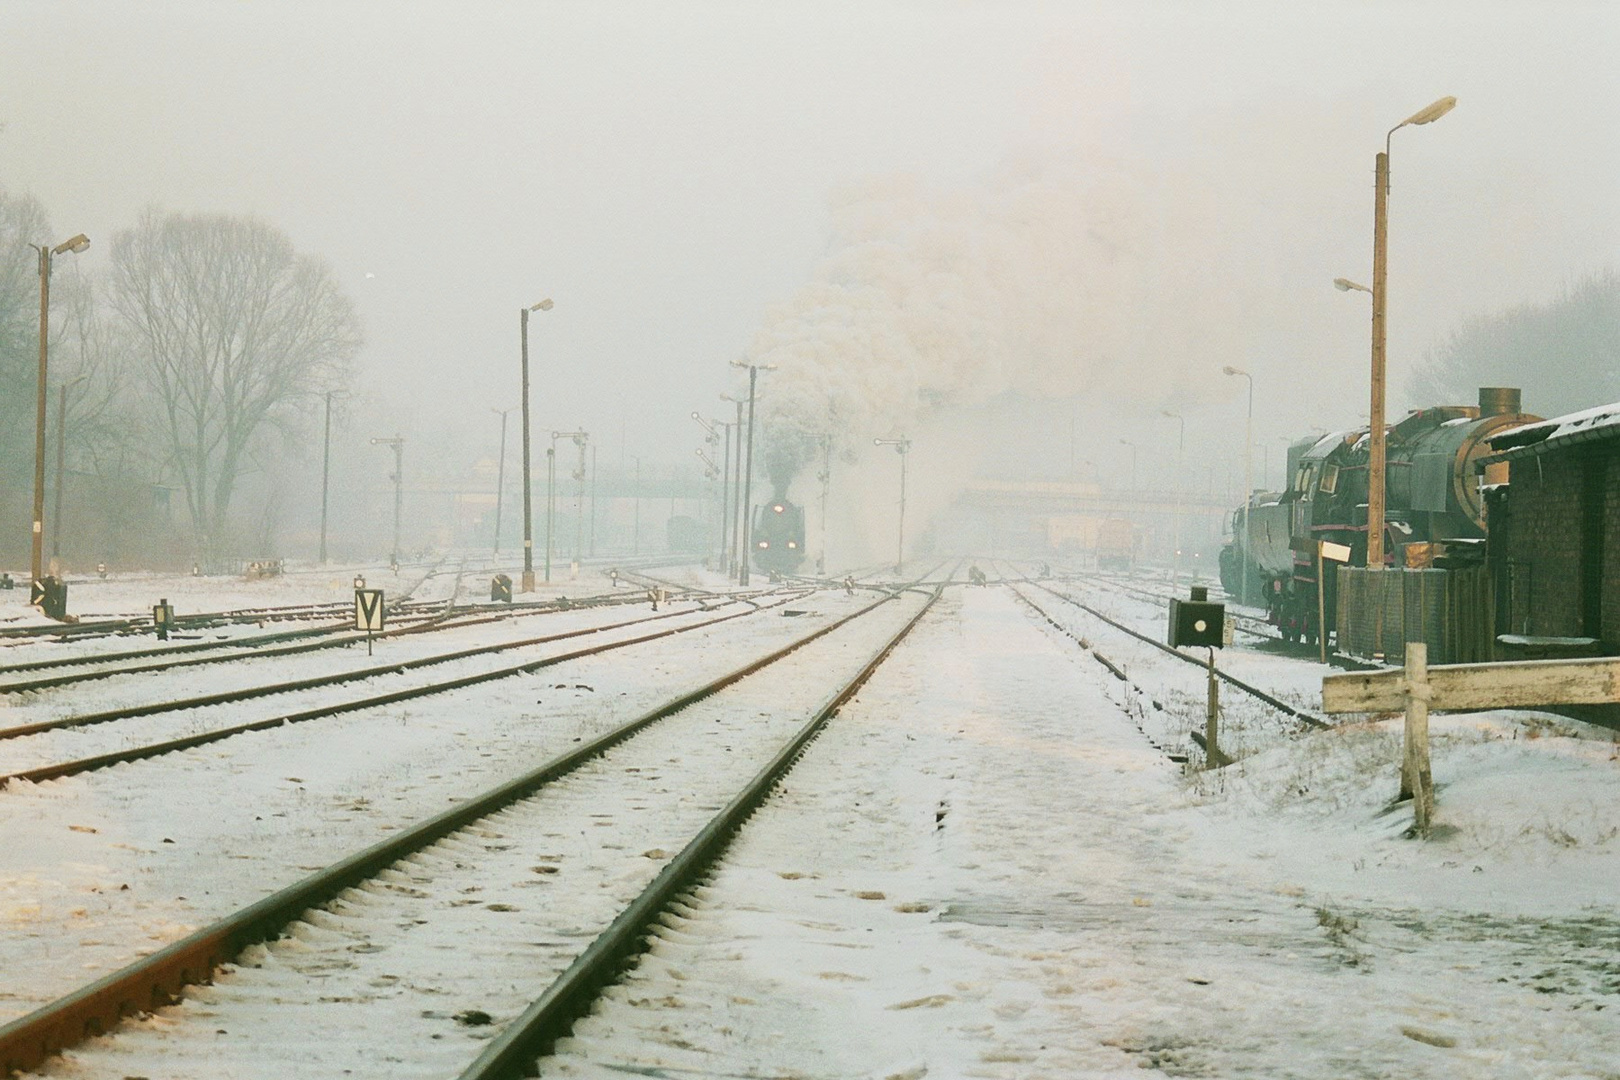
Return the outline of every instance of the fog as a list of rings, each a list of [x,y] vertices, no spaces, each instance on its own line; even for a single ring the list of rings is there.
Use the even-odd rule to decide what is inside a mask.
[[[1367,411],[1367,297],[1333,290],[1335,276],[1370,282],[1373,159],[1390,127],[1443,94],[1460,100],[1449,116],[1393,135],[1389,328],[1391,412],[1410,406],[1403,389],[1421,356],[1467,317],[1549,297],[1620,253],[1620,12],[1613,3],[1101,4],[978,3],[746,4],[70,3],[11,0],[0,12],[0,187],[40,198],[57,232],[92,236],[82,272],[147,208],[257,215],[327,262],[357,305],[366,337],[339,434],[339,484],[378,488],[391,464],[367,439],[403,433],[408,463],[445,489],[490,489],[500,421],[490,414],[518,399],[518,310],[548,296],[556,306],[530,319],[536,432],[589,430],[604,469],[690,469],[703,434],[689,414],[732,418],[719,396],[747,383],[732,361],[760,364],[762,427],[783,447],[789,432],[837,434],[834,529],[888,518],[895,453],[872,438],[907,435],[920,522],[970,476],[1091,480],[1123,489],[1135,441],[1139,487],[1172,486],[1179,413],[1186,424],[1184,484],[1230,487],[1243,455],[1244,380],[1220,374],[1224,364],[1253,373],[1256,484],[1263,446],[1275,477],[1285,437],[1357,424]],[[308,491],[276,495],[293,525],[308,530]],[[796,471],[795,497],[814,500],[813,469]],[[1525,407],[1538,408],[1533,358],[1526,358]],[[288,463],[304,486],[319,455]],[[516,483],[514,428],[506,477]]]

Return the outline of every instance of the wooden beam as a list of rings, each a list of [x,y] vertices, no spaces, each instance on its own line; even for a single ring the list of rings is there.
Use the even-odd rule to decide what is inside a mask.
[[[1520,661],[1433,666],[1427,672],[1431,690],[1429,708],[1449,711],[1506,708],[1533,708],[1557,704],[1599,704],[1620,702],[1620,656],[1589,659]],[[1322,691],[1322,712],[1329,714],[1396,711],[1406,708],[1404,673],[1400,668],[1324,676]]]

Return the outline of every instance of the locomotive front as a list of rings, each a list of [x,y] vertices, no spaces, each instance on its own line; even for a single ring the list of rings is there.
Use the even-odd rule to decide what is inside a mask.
[[[775,574],[789,574],[795,572],[805,559],[804,509],[781,496],[755,509],[751,540],[754,565],[763,572]]]

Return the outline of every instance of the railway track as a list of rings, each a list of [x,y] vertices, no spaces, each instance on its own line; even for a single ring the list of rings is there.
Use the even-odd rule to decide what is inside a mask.
[[[1206,661],[1163,643],[1113,618],[1075,598],[1044,585],[1036,584],[1041,590],[1161,653],[1204,670],[1208,670]],[[1306,710],[1300,709],[1222,668],[1216,665],[1214,672],[1218,679],[1309,727],[1324,729],[1332,726],[1328,721]]]
[[[387,1066],[372,1058],[346,1062],[393,1075],[459,1075],[480,1080],[524,1074],[643,946],[647,931],[702,875],[834,712],[847,701],[937,599],[941,586],[920,601],[901,588],[628,721],[561,756],[353,854],[0,1029],[0,1071],[36,1068],[54,1054],[168,1002],[225,968],[228,977],[162,1022],[129,1025],[95,1050],[76,1054],[73,1069],[117,1075],[213,1076],[245,1069],[264,1075],[309,1075],[300,1048],[343,1056],[342,1041],[327,1036],[373,1027],[388,1039]],[[386,987],[427,987],[446,1008],[421,1009],[422,998]],[[472,992],[482,1007],[450,1012]]]
[[[219,707],[226,710],[255,699],[321,689],[400,675],[408,671],[483,658],[587,636],[629,630],[633,635],[496,669],[479,668],[466,674],[356,698],[322,702],[300,710],[149,741],[153,736],[119,729],[103,742],[127,744],[89,755],[52,760],[0,775],[0,789],[19,781],[41,782],[190,749],[241,735],[432,696],[488,682],[529,674],[560,663],[711,627],[792,602],[805,594],[800,590],[768,602],[751,599],[735,601],[743,610],[644,632],[646,624],[705,614],[714,609],[702,606],[441,653],[369,667],[279,683],[260,684],[219,693],[54,718],[0,728],[0,741],[19,740],[61,732],[75,732],[163,714]],[[82,738],[70,743],[82,754]]]
[[[168,670],[177,667],[290,655],[366,642],[368,635],[353,630],[352,620],[298,630],[114,652],[86,654],[0,665],[0,678],[44,670],[85,669],[69,674],[0,683],[0,695],[25,693],[120,675]],[[642,596],[620,592],[570,600],[562,599],[495,607],[487,605],[460,606],[428,613],[403,615],[407,623],[370,636],[375,641],[442,630],[453,630],[545,614],[644,603]],[[149,663],[124,666],[141,660]],[[745,594],[731,594],[741,600]]]

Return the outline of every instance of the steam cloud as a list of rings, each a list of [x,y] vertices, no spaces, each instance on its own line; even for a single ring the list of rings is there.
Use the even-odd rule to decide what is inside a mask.
[[[1199,199],[1113,165],[1101,167],[1076,157],[1009,164],[977,190],[931,194],[910,178],[887,179],[833,198],[833,250],[794,299],[769,311],[748,352],[749,362],[775,365],[762,408],[773,449],[770,472],[782,490],[825,432],[832,432],[845,458],[878,436],[912,429],[944,414],[958,415],[1003,393],[1052,398],[1089,394],[1166,400],[1178,392],[1189,356],[1205,369],[1237,353],[1215,328],[1224,324],[1204,268],[1177,257],[1178,250],[1213,250]]]

